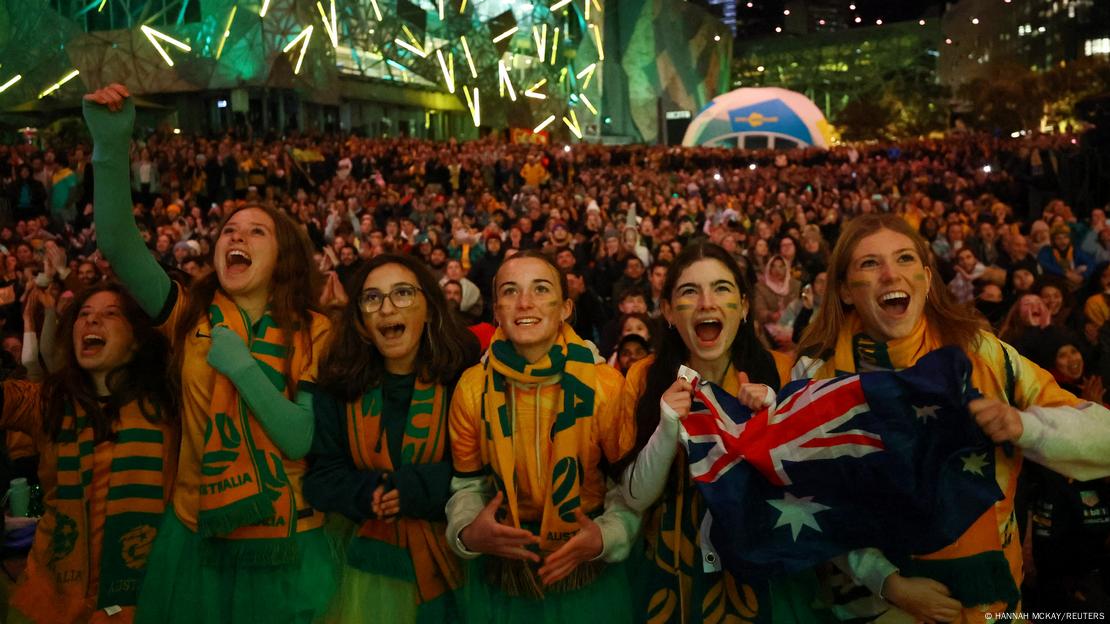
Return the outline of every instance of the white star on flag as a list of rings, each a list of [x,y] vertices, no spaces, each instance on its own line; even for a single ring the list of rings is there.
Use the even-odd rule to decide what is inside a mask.
[[[913,406],[916,418],[927,423],[931,419],[935,419],[938,417],[936,413],[940,406],[932,405],[930,406]]]
[[[814,497],[810,496],[798,498],[789,493],[785,493],[783,500],[770,500],[766,502],[779,510],[781,514],[774,528],[790,525],[794,541],[796,541],[803,527],[807,526],[821,533],[822,530],[814,517],[816,513],[830,509],[830,507],[811,501]]]
[[[980,476],[985,476],[982,469],[989,464],[985,453],[972,453],[962,458],[963,464],[963,471],[971,473]]]

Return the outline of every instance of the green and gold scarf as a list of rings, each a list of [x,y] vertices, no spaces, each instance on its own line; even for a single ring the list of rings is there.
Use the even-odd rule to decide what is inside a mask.
[[[458,562],[447,546],[445,523],[402,517],[394,521],[371,519],[363,523],[347,551],[349,563],[363,570],[405,578],[410,575],[415,576],[420,602],[427,602],[461,585],[462,575]],[[383,397],[381,385],[371,388],[361,399],[347,404],[347,425],[351,456],[357,469],[394,471],[402,465],[444,462],[447,449],[447,415],[450,392],[443,385],[419,382],[415,385],[401,444],[401,457],[396,460],[391,457],[382,418]],[[381,543],[407,551],[413,569],[397,569],[392,557],[380,550]]]
[[[490,462],[499,477],[513,525],[521,527],[515,480],[514,418],[505,393],[510,391],[507,382],[539,385],[557,378],[562,398],[554,407],[559,410],[552,424],[547,465],[551,471],[551,497],[546,501],[540,527],[540,551],[551,554],[565,540],[552,540],[548,536],[571,536],[579,529],[573,512],[581,505],[578,494],[580,465],[579,454],[585,440],[589,439],[589,427],[580,422],[593,417],[595,400],[596,375],[594,354],[565,322],[560,336],[547,355],[533,363],[527,363],[499,328],[494,334],[485,367],[486,376],[481,415],[485,433],[484,446],[488,445]]]
[[[54,618],[59,612],[78,616],[84,609],[92,575],[99,579],[96,608],[135,606],[151,547],[161,521],[169,493],[164,485],[172,481],[173,465],[166,466],[166,457],[176,456],[176,436],[145,417],[136,401],[121,408],[112,454],[99,562],[92,563],[93,544],[91,532],[94,522],[89,516],[93,488],[95,443],[93,427],[80,407],[68,406],[57,441],[57,486],[50,534],[49,575],[28,575],[28,585],[21,590],[21,596],[33,597],[32,604],[17,604],[25,613],[32,614],[46,607]],[[93,565],[99,565],[99,574],[90,570]]]
[[[293,536],[299,529],[296,496],[284,467],[285,458],[247,406],[229,378],[216,374],[205,434],[205,443],[201,466],[200,503],[198,530],[202,536],[236,539],[279,539]],[[244,340],[257,363],[275,388],[291,399],[296,389],[287,387],[284,371],[289,350],[277,325],[269,311],[251,328],[244,312],[221,292],[217,292],[209,311],[209,326],[223,325],[231,329]],[[259,564],[288,562],[297,558],[291,542],[273,542],[271,548],[247,556],[259,557]],[[308,327],[293,333],[294,350],[291,370],[302,371],[312,356],[308,343]]]

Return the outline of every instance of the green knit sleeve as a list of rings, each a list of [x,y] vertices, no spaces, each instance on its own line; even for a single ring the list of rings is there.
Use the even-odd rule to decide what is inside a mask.
[[[129,152],[129,144],[135,118],[135,109],[132,100],[128,97],[121,112],[111,112],[104,106],[87,101],[83,103],[84,116],[93,139],[94,203],[94,219],[98,247],[111,264],[113,270],[150,317],[159,317],[171,293],[171,282],[145,245],[132,215]]]

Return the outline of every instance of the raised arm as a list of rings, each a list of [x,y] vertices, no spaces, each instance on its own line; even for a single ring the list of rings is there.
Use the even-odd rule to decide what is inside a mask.
[[[115,84],[85,96],[83,104],[84,115],[94,142],[92,158],[94,169],[94,218],[98,246],[123,284],[127,287],[146,313],[158,318],[171,292],[171,281],[155,260],[145,245],[132,215],[130,176],[129,145],[135,117],[135,110],[128,91],[121,85]]]

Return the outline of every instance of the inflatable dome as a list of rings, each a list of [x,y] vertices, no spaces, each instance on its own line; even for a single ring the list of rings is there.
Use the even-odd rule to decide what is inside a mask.
[[[749,149],[787,149],[812,146],[828,149],[833,130],[819,109],[811,100],[799,93],[779,88],[741,88],[714,98],[706,108],[693,119],[685,132],[683,146],[725,146]]]

